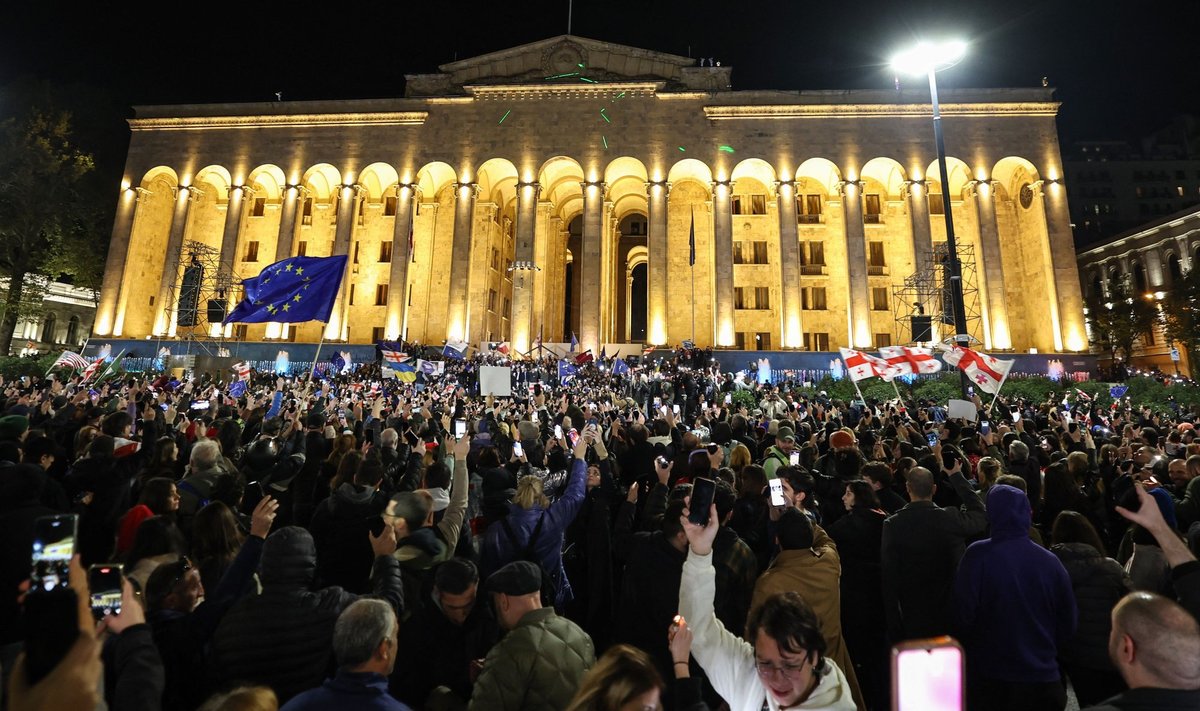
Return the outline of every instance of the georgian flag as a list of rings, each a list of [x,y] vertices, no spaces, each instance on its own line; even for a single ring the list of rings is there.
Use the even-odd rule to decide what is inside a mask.
[[[241,361],[233,366],[233,368],[236,372],[240,380],[250,380],[250,374],[251,368],[247,361]]]
[[[897,369],[896,375],[939,372],[942,368],[942,362],[933,356],[931,349],[918,347],[894,346],[879,347],[879,355]]]
[[[1013,366],[1014,360],[1004,361],[970,349],[957,346],[943,346],[944,352],[941,357],[949,364],[956,366],[965,373],[981,389],[994,394],[998,392],[1001,383]]]
[[[394,364],[400,364],[409,360],[410,356],[406,353],[399,351],[385,349],[381,349],[380,352],[384,361]]]
[[[889,380],[897,375],[901,374],[897,368],[884,359],[860,351],[844,348],[840,349],[842,358],[845,362],[848,375],[855,382],[872,377],[880,377]]]

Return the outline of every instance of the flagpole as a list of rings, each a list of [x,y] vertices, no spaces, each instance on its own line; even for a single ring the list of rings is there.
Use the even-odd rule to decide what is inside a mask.
[[[993,408],[996,403],[999,394],[1010,371],[1006,371],[1002,377],[998,385],[992,401],[988,406],[987,413],[990,417]]]
[[[858,385],[856,380],[852,376],[851,378],[852,382],[858,395],[860,400],[865,404],[865,397],[862,392]]]
[[[327,324],[326,322],[322,322],[321,336],[316,351],[310,372],[310,382],[315,378],[315,372],[325,337],[325,328]]]

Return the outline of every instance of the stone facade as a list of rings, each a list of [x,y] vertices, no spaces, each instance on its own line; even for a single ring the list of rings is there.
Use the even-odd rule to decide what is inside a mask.
[[[45,284],[40,307],[37,312],[19,320],[13,335],[11,346],[12,353],[23,355],[34,352],[45,352],[60,349],[76,350],[90,337],[96,310],[96,291],[56,281]],[[7,293],[9,279],[1,279],[0,284],[0,299]],[[26,284],[38,277],[26,276]]]
[[[946,235],[941,210],[952,209],[957,240],[974,248],[980,309],[972,334],[989,350],[1081,351],[1087,345],[1055,124],[1058,107],[1047,88],[955,90],[942,93],[951,200],[943,207],[938,184],[927,91],[732,91],[730,67],[697,67],[687,58],[566,35],[446,65],[435,75],[409,76],[405,99],[137,107],[98,315],[96,334],[115,337],[180,336],[174,309],[182,244],[201,241],[221,256],[221,272],[238,280],[287,255],[352,254],[341,298],[323,335],[352,343],[400,337],[423,342],[509,340],[522,352],[539,339],[564,342],[575,332],[585,349],[616,342],[675,344],[689,338],[702,346],[823,350],[909,341],[894,312],[892,294]],[[227,326],[226,337],[318,341],[322,324]]]

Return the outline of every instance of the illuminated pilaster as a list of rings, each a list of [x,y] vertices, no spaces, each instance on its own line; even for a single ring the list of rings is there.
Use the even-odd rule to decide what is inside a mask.
[[[515,231],[514,267],[512,273],[513,284],[511,333],[513,346],[517,352],[524,353],[529,351],[532,337],[533,287],[534,277],[533,270],[525,265],[533,265],[537,220],[537,209],[541,186],[535,182],[518,183]]]
[[[579,314],[580,330],[579,338],[581,351],[591,349],[595,355],[599,353],[601,330],[601,305],[604,202],[607,186],[602,182],[582,182],[584,206],[581,242],[581,255],[577,255],[575,262],[580,275],[580,295]]]
[[[175,306],[171,298],[172,287],[178,283],[181,267],[182,246],[187,226],[191,206],[202,194],[199,188],[192,186],[181,186],[175,189],[175,200],[168,238],[165,262],[155,303],[156,314],[152,333],[157,336],[171,335],[175,325]]]
[[[418,188],[417,184],[400,183],[395,186],[397,200],[396,213],[392,237],[392,247],[386,316],[385,337],[391,340],[401,339],[403,334],[404,312],[407,308],[408,278],[408,270],[413,257],[410,251],[410,239],[413,233],[415,199]]]
[[[648,204],[648,263],[647,267],[648,323],[647,335],[649,343],[657,345],[664,345],[668,343],[667,322],[668,267],[667,252],[667,203],[670,190],[670,183],[663,181],[647,182]]]
[[[980,253],[979,270],[983,278],[982,286],[986,296],[984,318],[984,346],[988,349],[1011,349],[1012,345],[1008,323],[1002,255],[993,199],[993,185],[988,181],[972,181],[968,186],[968,193],[973,196],[979,228]]]
[[[848,340],[852,347],[864,348],[872,346],[869,293],[866,263],[865,233],[861,201],[861,185],[858,180],[840,182],[837,187],[842,197],[848,282],[847,313]]]
[[[283,203],[281,207],[281,216],[276,245],[275,261],[291,257],[296,229],[296,220],[300,207],[311,192],[303,185],[286,185],[283,194]],[[265,336],[270,339],[287,338],[289,324],[267,323]]]
[[[797,224],[797,209],[794,180],[777,181],[780,256],[781,330],[784,348],[800,348],[803,344],[802,317],[801,313],[800,258]]]
[[[338,187],[337,197],[338,201],[337,218],[332,256],[348,255],[360,203],[361,185],[355,184],[343,184]],[[349,258],[340,291],[330,315],[330,319],[325,330],[325,340],[345,340],[348,328],[348,319],[343,318],[347,312],[354,265]]]
[[[713,181],[713,267],[714,271],[716,346],[730,347],[735,344],[735,329],[733,301],[732,211],[731,197],[732,181]],[[698,260],[703,257],[697,255]]]
[[[1052,176],[1047,182],[1038,181],[1032,185],[1035,195],[1035,204],[1040,203],[1047,238],[1042,241],[1045,264],[1050,268],[1046,270],[1046,287],[1052,311],[1051,317],[1057,350],[1082,351],[1087,348],[1084,324],[1082,295],[1066,197],[1066,188]]]
[[[113,330],[117,320],[117,304],[120,293],[132,231],[137,209],[141,196],[138,188],[127,188],[120,192],[110,244],[105,264],[101,291],[94,331],[97,336],[116,335]]]
[[[446,338],[452,340],[464,340],[467,336],[467,301],[469,290],[470,253],[472,248],[475,203],[479,192],[479,186],[475,183],[454,183],[455,205],[451,263],[449,285],[448,313]]]
[[[923,180],[910,180],[905,182],[904,189],[905,195],[908,201],[911,240],[914,257],[914,267],[917,272],[930,268],[932,255],[932,240],[927,189],[927,183]]]

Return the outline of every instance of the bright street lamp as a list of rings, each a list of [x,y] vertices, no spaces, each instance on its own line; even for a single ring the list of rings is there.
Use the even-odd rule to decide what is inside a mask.
[[[967,330],[961,271],[956,245],[953,222],[946,156],[936,82],[936,71],[954,66],[966,55],[966,43],[961,41],[944,41],[935,43],[921,42],[914,47],[898,54],[892,59],[891,67],[898,73],[913,75],[927,74],[929,82],[937,157],[943,202],[950,275],[951,300],[955,333],[954,339],[959,346],[966,348],[969,338]],[[968,400],[967,391],[969,384],[964,371],[961,375],[963,398]]]

